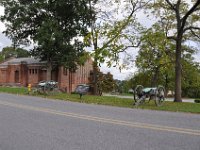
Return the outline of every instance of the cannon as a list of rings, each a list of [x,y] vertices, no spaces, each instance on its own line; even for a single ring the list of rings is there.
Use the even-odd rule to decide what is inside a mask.
[[[165,90],[163,86],[153,87],[149,87],[145,88],[141,85],[137,85],[135,89],[134,90],[134,96],[135,106],[138,106],[144,103],[147,98],[149,98],[149,102],[151,100],[155,100],[155,104],[158,106],[162,106],[165,99]]]
[[[51,80],[47,81],[40,81],[37,86],[37,91],[41,93],[47,93],[56,91],[56,90],[58,87],[58,82]]]

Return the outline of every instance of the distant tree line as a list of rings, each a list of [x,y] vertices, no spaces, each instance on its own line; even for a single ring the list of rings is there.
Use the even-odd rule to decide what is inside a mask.
[[[11,46],[12,47],[4,47],[0,53],[0,62],[13,57],[18,58],[25,57],[29,57],[31,55],[29,51],[22,48],[15,48]]]

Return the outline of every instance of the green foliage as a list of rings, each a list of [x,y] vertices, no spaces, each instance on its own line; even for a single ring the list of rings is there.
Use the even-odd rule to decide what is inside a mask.
[[[16,49],[13,47],[4,47],[0,53],[1,56],[3,60],[6,59],[10,58],[11,57],[15,57],[19,58],[24,57],[29,57],[30,56],[30,52],[24,49],[20,48],[16,48]]]
[[[123,82],[122,80],[120,87],[121,85],[120,89],[121,87],[121,93],[128,93],[130,88],[131,90],[133,88],[132,85],[131,80],[124,80]]]
[[[116,85],[116,83],[114,79],[113,80],[113,75],[112,74],[108,72],[107,74],[103,74],[102,80],[101,81],[101,85],[103,92],[111,92],[115,89]]]
[[[6,47],[2,49],[1,54],[4,58],[5,59],[7,59],[11,57],[16,57],[16,52],[14,48],[12,47]]]
[[[194,86],[187,83],[189,82],[194,83],[198,75],[199,74],[194,73],[194,76],[188,75],[191,69],[186,67],[188,62],[192,65],[189,67],[193,68],[192,55],[195,53],[195,48],[189,45],[186,45],[189,40],[199,42],[199,37],[197,33],[199,33],[200,29],[197,25],[199,24],[199,11],[200,1],[194,1],[189,3],[185,1],[157,0],[149,3],[149,9],[152,13],[156,17],[158,21],[149,29],[142,35],[142,40],[139,55],[136,61],[137,68],[138,66],[141,72],[145,71],[150,71],[152,82],[156,81],[156,84],[151,83],[151,85],[157,85],[162,83],[166,88],[171,90],[175,88],[175,101],[181,101],[181,87],[183,96],[195,96],[198,90],[198,86]],[[176,78],[176,84],[173,83]],[[181,80],[183,85],[181,86]],[[174,74],[174,69],[176,71]],[[183,79],[180,78],[183,76]]]
[[[136,65],[139,69],[139,73],[135,75],[134,74],[135,82],[135,83],[140,84],[147,86],[153,86],[164,85],[168,90],[169,86],[169,80],[173,80],[173,75],[175,56],[175,48],[174,43],[167,39],[167,38],[164,30],[159,23],[155,23],[152,27],[142,34],[141,39],[140,49],[138,54],[136,58]],[[142,78],[146,80],[143,81]]]
[[[196,103],[200,103],[200,99],[195,99],[194,102]]]
[[[7,28],[4,33],[19,44],[30,43],[31,39],[36,43],[35,47],[32,51],[32,55],[33,55],[49,62],[52,64],[63,65],[69,68],[75,68],[80,56],[83,52],[83,43],[78,38],[87,35],[90,22],[91,18],[90,13],[94,11],[90,9],[88,5],[92,0],[81,0],[77,1],[65,0],[48,1],[44,0],[5,0],[1,0],[0,5],[3,5],[5,8],[5,15],[1,17],[1,20],[5,22]]]
[[[136,16],[136,12],[142,9],[145,5],[144,1],[136,1],[132,0],[128,1],[115,1],[109,0],[107,1],[100,1],[96,4],[102,9],[96,11],[95,18],[92,23],[92,27],[91,31],[85,38],[85,43],[93,46],[93,50],[92,55],[96,61],[97,65],[101,63],[106,63],[108,67],[115,66],[119,66],[120,69],[124,66],[120,62],[120,56],[119,54],[125,51],[130,48],[137,47],[139,41],[139,37],[137,33],[142,29],[141,25],[137,21]],[[119,17],[115,14],[121,13],[126,14]],[[112,9],[108,9],[109,5]],[[106,6],[108,7],[101,7]],[[95,7],[97,6],[92,6]]]
[[[136,22],[136,18],[135,14],[137,10],[140,10],[143,6],[143,1],[136,1],[132,0],[128,1],[118,1],[108,0],[104,1],[100,0],[96,3],[90,3],[90,7],[92,8],[96,7],[94,16],[93,14],[93,19],[91,23],[91,32],[86,35],[84,39],[85,46],[92,46],[92,54],[91,54],[94,59],[94,94],[96,94],[97,88],[97,72],[98,72],[96,68],[102,63],[106,63],[108,67],[117,66],[121,69],[124,65],[120,63],[120,57],[119,53],[123,52],[130,47],[134,47],[134,42],[138,42],[136,34],[134,33],[140,24]],[[127,14],[118,18],[116,14],[120,13]],[[129,42],[130,46],[125,45],[123,42],[124,40]],[[131,28],[133,34],[125,34]]]
[[[132,83],[132,87],[134,88],[138,85],[143,85],[145,87],[150,87],[151,83],[151,77],[152,75],[150,71],[142,71],[144,72],[139,72],[134,74],[132,78],[130,80]]]
[[[167,36],[166,38],[164,31],[162,29],[160,24],[156,23],[149,29],[142,34],[140,48],[139,53],[136,59],[136,66],[141,69],[145,69],[148,70],[153,71],[157,68],[160,68],[168,66],[174,61],[174,51],[173,47],[174,45],[167,40]]]
[[[17,58],[25,57],[29,57],[30,56],[30,52],[26,50],[21,48],[17,48],[16,51]]]
[[[4,57],[1,53],[0,55],[0,61],[1,63],[4,59]]]
[[[188,60],[182,60],[183,67],[182,72],[182,96],[184,97],[199,98],[200,96],[200,72],[199,63],[196,63],[187,59]],[[136,85],[142,85],[145,87],[150,87],[151,85],[151,80],[154,73],[152,71],[146,70],[141,70],[141,71],[133,75],[133,77],[129,80],[125,82],[130,82],[132,83],[132,87],[136,88]],[[157,79],[158,85],[164,85],[167,92],[169,90],[174,91],[175,86],[174,81],[175,75],[173,70],[170,70],[170,68],[163,68],[162,72]]]
[[[185,61],[182,63],[184,64],[183,69],[182,89],[182,93],[184,97],[185,96],[193,98],[200,98],[200,69],[198,67],[199,65],[200,64],[191,62]]]
[[[200,18],[199,14],[200,10],[199,8],[200,6],[200,1],[198,0],[187,2],[189,1],[183,1],[179,0],[175,1],[169,0],[157,0],[150,3],[149,8],[152,12],[158,19],[158,21],[162,23],[162,27],[165,29],[165,33],[167,38],[173,40],[176,46],[175,47],[175,80],[175,101],[177,102],[181,102],[181,77],[182,79],[181,73],[182,65],[181,63],[182,55],[184,52],[183,45],[185,41],[192,40],[198,42],[200,38],[198,34],[200,31],[199,25],[200,21],[199,22]]]

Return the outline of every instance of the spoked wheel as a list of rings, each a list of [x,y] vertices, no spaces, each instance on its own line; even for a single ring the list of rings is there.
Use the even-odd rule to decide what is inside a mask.
[[[141,85],[137,85],[134,91],[134,97],[135,105],[137,105],[137,106],[145,101],[145,97],[143,97],[143,86]]]
[[[145,103],[146,96],[144,95],[140,97],[141,98],[137,100],[134,104],[136,106],[137,106],[141,105]]]
[[[164,87],[160,86],[157,88],[156,95],[156,100],[155,101],[157,106],[162,106],[164,102],[165,98],[165,91]]]

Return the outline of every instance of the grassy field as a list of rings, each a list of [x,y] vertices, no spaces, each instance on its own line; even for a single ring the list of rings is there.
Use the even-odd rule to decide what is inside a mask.
[[[15,94],[20,94],[25,95],[23,94],[28,94],[27,88],[23,88],[13,87],[0,87],[0,92],[10,93]]]
[[[58,93],[59,94],[47,95],[33,94],[36,96],[44,97],[52,99],[65,100],[67,101],[80,102],[92,104],[106,105],[120,107],[135,108],[133,104],[133,99],[126,99],[109,96],[100,96],[84,95],[81,100],[78,94],[74,94]],[[136,108],[139,109],[147,109],[156,110],[167,111],[180,112],[199,113],[200,115],[200,103],[180,103],[168,102],[166,101],[163,106],[157,107],[154,102],[154,101],[149,102],[151,103],[146,103]],[[26,88],[18,88],[4,87],[0,87],[0,92],[3,92],[15,94],[28,95],[28,92]]]

